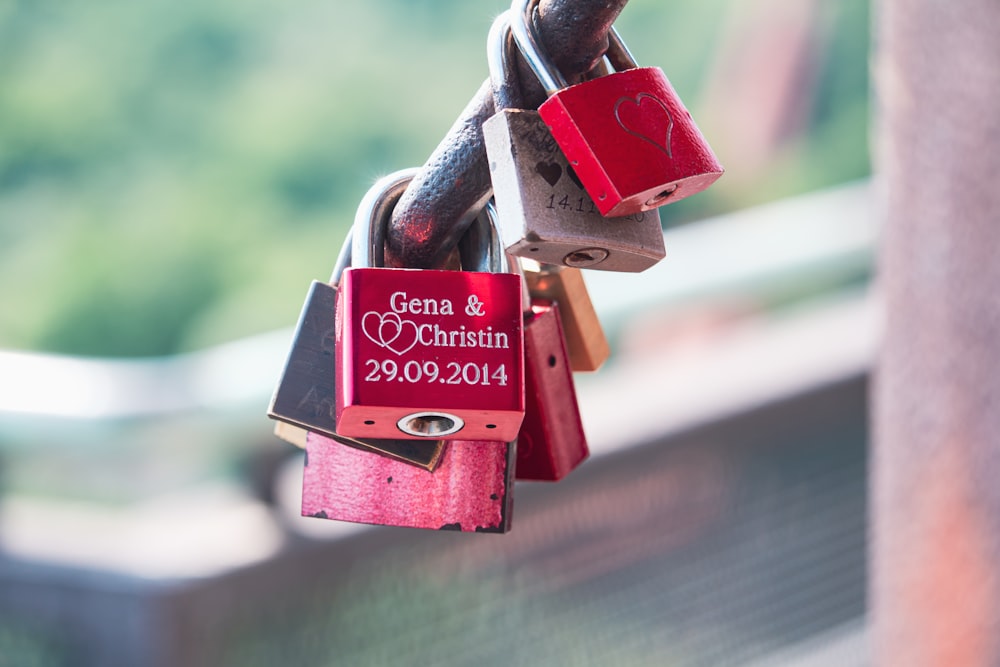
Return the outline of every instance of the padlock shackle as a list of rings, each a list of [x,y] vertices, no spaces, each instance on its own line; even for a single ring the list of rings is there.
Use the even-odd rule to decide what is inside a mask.
[[[345,269],[350,267],[371,268],[384,266],[384,249],[387,226],[394,208],[416,172],[417,168],[407,168],[392,173],[377,180],[366,193],[359,204],[353,225],[347,234],[339,254],[330,282],[335,286],[339,283]],[[499,214],[491,198],[460,240],[460,256],[463,270],[496,273],[506,272],[505,255],[500,235]]]
[[[338,255],[329,283],[334,286],[338,285],[345,269],[351,266],[352,254],[353,233],[354,229],[353,224],[347,233]]]
[[[619,72],[638,67],[638,63],[613,25],[608,32],[609,45],[605,55],[606,62],[609,62],[615,71]]]
[[[466,232],[460,244],[476,245],[468,251],[475,252],[474,256],[479,257],[479,263],[474,267],[466,270],[485,271],[493,273],[505,272],[517,275],[521,278],[523,313],[527,315],[531,313],[531,298],[520,259],[504,250],[500,233],[500,221],[494,198],[490,198],[481,213]],[[465,248],[463,248],[463,267],[464,269]]]
[[[406,168],[389,174],[377,180],[361,199],[355,217],[352,234],[350,267],[384,267],[384,259],[386,231],[393,209],[418,170],[417,168]]]
[[[534,14],[539,0],[514,0],[511,11],[515,15],[509,23],[515,40],[527,63],[534,73],[549,97],[559,91],[569,86],[567,79],[561,74],[550,57],[541,46],[541,41],[534,19]],[[608,31],[609,46],[605,56],[615,67],[616,71],[636,68],[638,65],[613,26]]]
[[[488,271],[495,273],[501,273],[506,270],[505,263],[506,253],[502,243],[500,232],[500,219],[494,198],[491,197],[486,203],[482,214],[489,226],[489,240],[488,251],[485,255]]]
[[[499,216],[493,199],[491,198],[460,240],[459,245],[462,269],[468,271],[495,273],[509,272],[506,262],[506,254],[502,245],[499,226]]]
[[[487,40],[487,61],[490,80],[493,91],[495,111],[499,112],[504,109],[519,109],[524,108],[514,51],[516,47],[513,42],[509,9],[497,16],[490,28]]]
[[[527,281],[525,277],[524,270],[520,258],[511,254],[507,254],[507,263],[509,271],[521,278],[522,304],[522,309],[525,316],[531,315],[533,311],[532,306],[532,299]]]

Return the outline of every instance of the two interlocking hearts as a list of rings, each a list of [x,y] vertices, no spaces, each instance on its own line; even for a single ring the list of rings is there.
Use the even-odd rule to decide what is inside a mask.
[[[418,343],[418,331],[417,326],[412,320],[404,320],[395,312],[381,313],[369,310],[362,318],[362,329],[364,333],[372,342],[401,356],[413,348]]]

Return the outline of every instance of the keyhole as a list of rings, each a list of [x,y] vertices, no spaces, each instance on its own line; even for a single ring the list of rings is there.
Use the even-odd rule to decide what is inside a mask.
[[[397,421],[397,427],[406,434],[423,437],[437,437],[454,433],[462,429],[465,425],[464,421],[458,416],[445,413],[427,412],[422,412],[405,416]]]
[[[673,195],[676,191],[678,186],[674,184],[647,201],[644,205],[648,206],[655,207]]]
[[[609,255],[608,250],[601,248],[593,247],[578,250],[568,254],[563,259],[563,264],[570,267],[580,268],[592,266],[604,261]]]
[[[441,433],[449,431],[454,425],[454,421],[446,417],[440,416],[427,416],[410,419],[407,423],[407,426],[410,432],[421,435],[437,435]]]

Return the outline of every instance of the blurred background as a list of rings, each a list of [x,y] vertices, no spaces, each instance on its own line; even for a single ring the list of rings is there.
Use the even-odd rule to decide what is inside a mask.
[[[368,3],[96,0],[86,3],[0,2],[0,665],[272,664],[283,655],[296,664],[412,664],[411,656],[439,664],[601,664],[789,664],[826,654],[831,664],[862,664],[864,652],[865,384],[874,336],[867,294],[875,229],[869,198],[869,7],[867,1],[708,0],[693,4],[630,0],[616,25],[641,64],[662,66],[728,171],[710,190],[662,209],[668,258],[644,276],[587,272],[588,286],[612,344],[613,358],[601,372],[576,378],[594,456],[565,484],[517,486],[513,532],[504,537],[444,535],[399,529],[369,529],[295,517],[299,451],[274,437],[264,413],[310,281],[328,277],[359,200],[376,176],[424,162],[486,76],[485,35],[504,1],[379,0]]]

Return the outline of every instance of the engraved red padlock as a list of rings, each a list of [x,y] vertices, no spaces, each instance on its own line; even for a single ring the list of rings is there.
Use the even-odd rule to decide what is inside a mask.
[[[537,110],[601,213],[606,216],[623,216],[658,207],[704,190],[722,175],[723,168],[661,69],[653,67],[639,68],[613,27],[609,32],[609,58],[619,71],[570,86],[542,51],[532,16],[538,0],[519,0],[517,15],[511,17],[511,27],[520,50],[550,97]]]
[[[377,182],[362,200],[355,220],[352,268],[345,269],[338,294],[336,330],[336,392],[337,432],[350,437],[514,441],[524,416],[522,279],[511,273],[377,268],[383,261],[385,224],[410,178],[389,176]],[[498,260],[496,272],[507,268]]]

